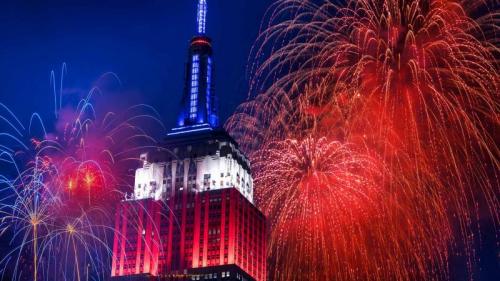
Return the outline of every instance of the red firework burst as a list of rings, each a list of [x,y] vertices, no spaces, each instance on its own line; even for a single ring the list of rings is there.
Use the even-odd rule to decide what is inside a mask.
[[[65,188],[66,193],[69,194],[69,198],[83,203],[88,202],[88,204],[93,203],[96,205],[100,205],[104,202],[97,203],[97,201],[102,201],[109,200],[108,192],[106,189],[111,187],[105,184],[104,174],[99,165],[94,162],[85,162],[74,168],[73,170],[69,169],[65,171],[66,175],[57,179],[63,178],[63,188]]]
[[[273,234],[270,240],[270,265],[272,279],[285,280],[330,280],[334,277],[342,276],[359,277],[367,270],[369,256],[364,253],[369,248],[358,234],[361,229],[367,229],[370,221],[378,217],[382,194],[381,183],[382,168],[372,158],[363,156],[346,145],[323,138],[308,137],[302,140],[287,139],[280,142],[274,142],[254,155],[255,184],[259,187],[256,196],[257,202],[271,222]],[[340,265],[348,260],[359,260],[359,268],[349,267],[350,273],[331,265]]]
[[[241,106],[226,126],[248,151],[266,149],[266,145],[290,138],[301,138],[309,132],[348,143],[377,156],[384,171],[388,172],[380,186],[379,208],[371,221],[359,220],[355,231],[340,232],[324,240],[328,228],[318,228],[318,236],[301,242],[282,233],[281,221],[273,221],[272,239],[285,239],[279,243],[271,243],[271,258],[282,262],[282,273],[274,273],[274,280],[304,280],[290,276],[308,276],[309,280],[333,279],[338,280],[449,280],[449,257],[456,251],[462,256],[469,279],[474,279],[474,242],[479,216],[487,217],[490,223],[497,225],[500,194],[498,176],[500,153],[494,132],[500,129],[498,45],[494,30],[499,28],[493,12],[476,18],[479,12],[492,10],[456,1],[426,0],[408,0],[315,1],[281,0],[271,9],[269,26],[261,35],[254,53],[269,54],[254,72],[254,91],[260,93],[255,99]],[[261,202],[265,210],[281,192],[279,188],[271,188],[269,183],[283,179],[281,174],[265,165],[268,184],[256,185],[257,191],[266,193]],[[311,256],[317,244],[328,265],[318,268],[296,266]],[[353,243],[356,259],[337,251],[339,238],[348,234],[359,243]],[[308,196],[292,202],[295,209],[312,204]],[[284,250],[284,242],[291,249],[312,251],[299,257]],[[335,200],[326,194],[316,204],[328,205],[327,200]],[[350,222],[339,220],[340,228],[348,227]],[[490,9],[498,9],[498,3],[491,3]],[[323,178],[317,181],[329,184],[329,179]],[[330,209],[330,216],[341,215]],[[257,139],[250,135],[258,131]]]

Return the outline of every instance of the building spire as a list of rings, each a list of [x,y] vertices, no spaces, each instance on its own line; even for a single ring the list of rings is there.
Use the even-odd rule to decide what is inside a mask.
[[[213,55],[211,40],[205,33],[207,10],[207,0],[198,0],[197,13],[197,34],[191,39],[186,67],[184,92],[182,99],[181,106],[177,121],[177,126],[167,135],[171,136],[184,134],[194,132],[214,130],[219,128],[218,103],[218,99],[214,92],[213,76],[214,72]]]
[[[206,30],[205,31],[206,27],[207,7],[207,0],[199,0],[198,4],[197,17],[197,30],[199,35],[204,35]]]

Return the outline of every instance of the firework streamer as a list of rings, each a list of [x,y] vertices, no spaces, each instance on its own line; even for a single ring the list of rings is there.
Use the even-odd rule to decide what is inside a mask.
[[[0,133],[0,164],[6,168],[0,177],[1,196],[0,205],[0,233],[10,240],[9,254],[0,260],[2,277],[10,276],[11,280],[107,280],[110,274],[111,242],[114,236],[113,223],[108,216],[131,189],[132,177],[128,171],[138,163],[138,154],[143,150],[159,148],[152,132],[165,131],[157,112],[148,105],[136,105],[120,112],[110,112],[100,115],[95,106],[96,95],[103,95],[101,89],[97,85],[73,107],[62,102],[64,90],[61,77],[61,88],[56,91],[56,80],[52,74],[51,82],[54,87],[54,102],[56,106],[56,125],[47,127],[39,114],[33,114],[28,127],[24,126],[13,110],[0,103],[0,120],[9,129]],[[109,72],[99,79],[117,76]],[[67,72],[64,64],[62,72]]]
[[[359,155],[373,155],[384,172],[380,186],[379,206],[368,222],[359,219],[357,231],[333,234],[328,240],[319,236],[299,243],[291,237],[306,229],[282,235],[280,221],[272,220],[271,240],[283,239],[280,243],[271,243],[270,259],[288,259],[270,275],[273,280],[450,280],[450,259],[458,256],[468,279],[475,279],[476,249],[481,219],[497,227],[500,191],[498,176],[500,153],[497,142],[499,126],[499,90],[498,3],[494,1],[468,1],[410,0],[313,1],[283,0],[275,3],[268,12],[266,24],[252,52],[258,55],[252,68],[252,99],[241,106],[225,125],[250,155],[260,175],[269,172],[268,183],[281,179],[280,174],[262,164],[260,155],[267,150],[270,144],[285,142],[289,139],[302,139],[309,133],[355,147]],[[262,183],[255,188],[262,207],[268,216],[274,217],[273,200],[281,194],[281,189]],[[314,244],[324,242],[321,254],[329,257],[329,269],[308,266],[296,266],[313,254]],[[350,245],[364,252],[369,259],[350,258],[337,251],[342,245],[340,237],[348,233],[358,242]],[[314,203],[304,199],[291,201],[295,208]],[[347,221],[337,220],[339,230],[350,225]],[[320,201],[328,206],[330,198]],[[379,248],[365,241],[379,243]],[[327,228],[319,228],[324,236]],[[334,208],[328,216],[335,217]],[[282,153],[290,153],[287,147]],[[285,250],[285,244],[293,250]],[[296,251],[294,256],[287,251]]]

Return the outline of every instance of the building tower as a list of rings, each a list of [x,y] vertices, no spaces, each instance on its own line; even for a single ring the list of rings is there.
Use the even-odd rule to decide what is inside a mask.
[[[253,204],[253,180],[251,176],[249,160],[240,151],[237,144],[218,123],[217,100],[213,85],[213,52],[210,38],[206,36],[207,0],[199,0],[197,10],[197,33],[190,42],[186,67],[185,86],[176,126],[166,136],[162,149],[145,152],[140,156],[142,165],[135,173],[134,193],[121,202],[115,216],[115,231],[113,247],[112,274],[113,280],[227,280],[266,281],[266,228],[265,217]]]
[[[197,23],[197,35],[191,40],[186,68],[184,92],[181,109],[177,122],[178,130],[200,130],[217,127],[219,123],[217,112],[217,102],[212,82],[213,70],[213,53],[210,38],[206,36],[207,0],[200,0],[198,4]]]

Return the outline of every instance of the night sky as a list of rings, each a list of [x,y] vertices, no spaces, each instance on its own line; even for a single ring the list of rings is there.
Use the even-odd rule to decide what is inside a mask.
[[[67,63],[68,69],[64,84],[66,88],[89,90],[102,73],[111,72],[116,73],[122,82],[120,94],[114,93],[108,100],[126,101],[129,105],[143,103],[154,106],[159,112],[167,128],[173,127],[182,93],[185,63],[189,41],[196,32],[196,0],[88,0],[40,1],[2,0],[0,6],[0,101],[13,109],[23,122],[27,123],[32,112],[38,112],[50,121],[54,107],[50,84],[50,71],[54,69],[59,77],[62,63]],[[262,17],[272,0],[209,0],[207,32],[213,41],[216,68],[215,85],[220,104],[221,120],[225,120],[233,111],[237,105],[247,98],[248,81],[247,68],[250,50],[260,28]],[[480,251],[482,271],[481,280],[494,280],[498,273],[498,254],[495,246],[496,242],[494,227],[486,225],[483,247]],[[456,281],[466,277],[455,276]]]
[[[68,70],[64,80],[64,101],[77,101],[91,88],[102,74],[113,71],[122,83],[120,92],[107,92],[105,97],[99,97],[96,101],[104,100],[110,105],[116,103],[127,106],[143,103],[155,106],[168,130],[174,125],[184,85],[183,81],[189,41],[196,33],[196,0],[84,0],[41,1],[1,0],[0,5],[0,102],[12,109],[26,126],[33,112],[39,112],[49,129],[54,123],[54,104],[50,81],[50,73],[54,69],[56,77],[60,77],[62,64],[66,62]],[[215,67],[215,85],[220,104],[221,120],[225,120],[242,101],[247,98],[248,76],[246,70],[250,50],[260,28],[261,18],[272,0],[209,0],[207,33],[213,40]],[[0,241],[0,260],[10,249],[8,236],[1,236]],[[0,132],[8,130],[1,121]],[[7,274],[1,280],[11,280]],[[0,169],[4,169],[0,162]]]
[[[102,73],[115,72],[122,82],[121,89],[129,104],[144,103],[152,105],[159,111],[168,129],[172,126],[182,94],[185,63],[189,41],[196,32],[196,0],[144,0],[128,1],[124,0],[50,1],[14,1],[0,4],[0,91],[1,101],[13,109],[26,122],[32,112],[39,112],[45,120],[50,118],[54,108],[50,86],[50,71],[55,70],[58,78],[62,62],[68,64],[68,70],[64,84],[66,88],[88,90]],[[207,33],[213,40],[216,69],[216,92],[219,97],[222,121],[226,119],[238,104],[247,97],[248,77],[246,70],[250,49],[259,31],[261,19],[271,0],[247,0],[229,1],[215,0],[209,2]],[[123,100],[123,98],[112,96],[109,100]]]

